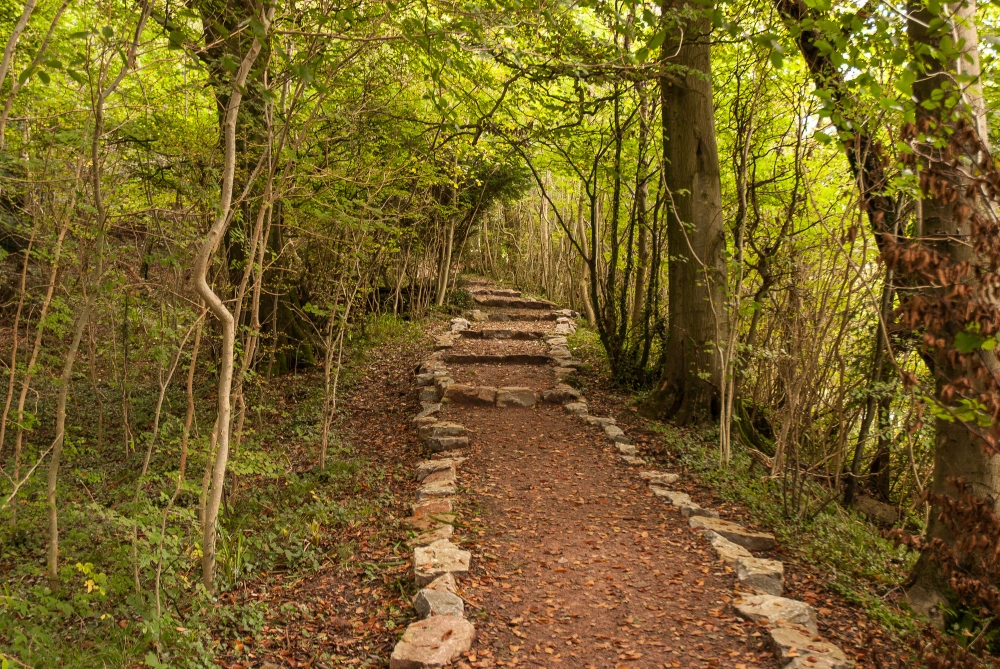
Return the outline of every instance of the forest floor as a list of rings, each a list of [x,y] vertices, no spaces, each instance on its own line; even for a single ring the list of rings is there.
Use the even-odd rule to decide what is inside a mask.
[[[667,501],[654,497],[634,469],[624,464],[599,427],[587,426],[556,405],[537,404],[529,409],[445,405],[439,418],[465,424],[471,440],[459,472],[458,519],[452,541],[473,554],[471,572],[460,582],[467,618],[476,625],[476,643],[456,665],[460,667],[534,666],[549,667],[732,667],[740,669],[779,667],[763,628],[736,616],[732,606],[736,577]],[[248,586],[230,594],[233,602],[256,602],[267,614],[260,633],[243,637],[221,634],[218,662],[226,667],[384,666],[406,623],[414,619],[411,551],[401,524],[417,485],[408,472],[427,455],[409,420],[420,410],[413,384],[413,370],[427,355],[434,337],[447,331],[447,320],[431,323],[422,342],[391,341],[372,351],[343,402],[342,435],[380,476],[369,483],[391,493],[391,504],[338,536],[354,553],[288,583],[269,577],[267,587]],[[833,587],[833,577],[780,544],[773,552],[761,555],[785,562],[785,596],[807,601],[819,611],[819,631],[862,667],[893,666],[901,642]],[[636,442],[647,461],[658,468],[678,471],[678,455],[668,447],[679,429],[650,424],[636,414],[629,395],[614,391],[598,365],[580,377],[593,415],[613,416]],[[536,365],[451,364],[449,370],[457,382],[540,389],[552,384]],[[754,520],[743,505],[719,498],[714,489],[688,473],[676,486],[726,518],[754,526]],[[453,350],[462,353],[537,353],[538,342],[461,339]],[[473,324],[477,326],[525,328],[526,321]],[[551,330],[555,321],[528,321],[532,329]]]

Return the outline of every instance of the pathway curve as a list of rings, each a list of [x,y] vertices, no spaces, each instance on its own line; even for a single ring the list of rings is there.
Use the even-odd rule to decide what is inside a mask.
[[[429,455],[415,467],[420,484],[408,524],[414,532],[414,577],[421,589],[414,602],[423,619],[409,627],[394,651],[390,669],[460,666],[646,667],[774,667],[832,669],[851,666],[841,651],[816,636],[816,612],[807,604],[782,597],[783,565],[767,557],[775,539],[726,521],[670,487],[677,475],[647,469],[628,437],[611,418],[590,416],[584,396],[571,385],[577,367],[564,338],[575,329],[573,312],[484,283],[468,286],[482,308],[452,322],[452,332],[436,337],[436,351],[415,373],[422,410],[413,420]]]

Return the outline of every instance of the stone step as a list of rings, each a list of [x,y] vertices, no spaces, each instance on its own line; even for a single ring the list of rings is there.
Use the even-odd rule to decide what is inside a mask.
[[[462,550],[447,540],[433,542],[427,546],[415,548],[413,564],[415,581],[418,586],[423,586],[430,583],[440,576],[449,573],[460,577],[468,573],[472,554],[468,551]]]
[[[444,356],[444,361],[449,364],[488,364],[511,365],[543,365],[551,363],[553,359],[549,355],[533,354],[510,354],[504,355],[482,354],[448,354]]]
[[[853,665],[840,648],[824,640],[804,627],[796,626],[777,626],[769,630],[770,641],[773,651],[786,668],[801,669],[808,667],[815,669],[847,669]]]
[[[496,340],[506,340],[533,341],[541,339],[546,333],[542,331],[532,331],[501,329],[484,329],[478,330],[465,330],[461,332],[461,337],[471,339]]]
[[[410,625],[394,648],[389,664],[389,669],[439,669],[448,665],[471,648],[475,635],[475,627],[462,617],[451,615],[430,616]]]
[[[672,484],[679,480],[679,475],[674,473],[651,471],[647,471],[645,472],[640,472],[639,477],[644,480],[650,485],[667,486]]]
[[[730,541],[721,535],[714,532],[705,532],[705,536],[709,539],[711,545],[721,560],[734,569],[739,558],[753,558],[752,554],[744,547]]]
[[[689,526],[697,531],[711,531],[723,536],[727,539],[752,551],[770,551],[776,546],[774,536],[768,533],[756,532],[747,529],[742,526],[732,522],[715,518],[698,516],[689,518]]]
[[[464,425],[455,422],[445,421],[436,422],[418,427],[418,434],[420,438],[425,439],[433,437],[452,437],[465,436],[466,432]]]
[[[424,440],[425,444],[431,452],[442,452],[467,448],[469,444],[469,438],[464,436],[457,437],[443,436],[441,437],[429,437]]]
[[[450,470],[454,472],[459,465],[466,460],[464,458],[445,458],[447,459],[428,460],[422,461],[417,464],[415,477],[419,482],[431,474],[441,471]]]
[[[784,572],[783,563],[777,560],[740,556],[736,558],[736,571],[739,582],[744,586],[752,589],[761,594],[780,596],[783,592],[783,580]]]
[[[558,404],[565,404],[582,400],[583,396],[580,391],[566,384],[559,384],[555,387],[541,392],[542,400],[547,403]]]
[[[421,618],[426,618],[431,616],[442,615],[464,616],[464,602],[460,596],[446,590],[440,590],[425,588],[420,590],[414,598],[413,603],[415,609]]]
[[[525,408],[534,406],[537,401],[537,397],[535,393],[531,388],[525,387],[502,387],[497,390],[496,397],[496,406],[501,408],[514,407],[518,407]]]
[[[740,616],[751,621],[776,626],[800,625],[813,634],[817,634],[816,615],[815,609],[807,603],[792,599],[771,595],[764,594],[745,597],[734,604],[734,608]]]
[[[499,296],[484,294],[473,294],[474,301],[481,306],[499,308],[533,310],[550,310],[557,306],[550,301],[530,298]]]

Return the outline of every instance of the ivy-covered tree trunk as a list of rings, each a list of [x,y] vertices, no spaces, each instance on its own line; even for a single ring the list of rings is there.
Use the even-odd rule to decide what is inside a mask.
[[[708,422],[717,414],[722,371],[715,344],[727,338],[725,238],[722,215],[720,170],[715,132],[708,21],[700,18],[683,22],[682,40],[666,40],[663,47],[664,63],[669,69],[660,78],[665,185],[671,193],[667,211],[668,281],[668,329],[663,374],[652,402],[656,415],[683,423]],[[693,12],[692,8],[663,3],[664,15],[676,11]]]
[[[929,342],[925,357],[932,370],[941,411],[937,411],[934,465],[931,493],[936,496],[926,537],[952,545],[955,539],[943,500],[962,497],[957,481],[962,480],[970,493],[1000,514],[1000,456],[996,451],[995,428],[984,431],[974,403],[997,390],[1000,367],[995,350],[967,350],[957,343],[969,323],[976,323],[985,334],[996,329],[999,310],[996,297],[986,283],[998,259],[982,236],[991,232],[982,222],[993,218],[971,194],[978,190],[970,173],[962,168],[965,158],[980,166],[989,164],[983,97],[979,81],[978,39],[975,25],[976,3],[972,0],[933,10],[923,5],[911,6],[908,32],[919,74],[913,86],[917,123],[912,138],[916,168],[922,176],[917,228],[920,244],[890,257],[908,271],[911,283],[922,286],[904,305],[904,320],[925,330],[924,342]],[[941,623],[937,606],[946,600],[948,588],[938,566],[925,551],[917,566],[907,596],[914,609]],[[912,253],[919,248],[923,257],[913,260]],[[923,270],[923,259],[930,259],[930,270]],[[944,149],[934,143],[935,138],[945,143]]]

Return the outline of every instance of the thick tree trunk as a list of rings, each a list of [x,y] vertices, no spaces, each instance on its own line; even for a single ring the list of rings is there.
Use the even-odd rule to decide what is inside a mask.
[[[919,5],[911,8],[908,33],[916,61],[922,72],[913,86],[918,128],[927,127],[931,136],[945,138],[948,130],[958,129],[962,120],[969,121],[978,134],[979,146],[962,146],[958,135],[949,140],[964,152],[988,151],[982,92],[979,82],[978,42],[975,24],[976,2],[972,1],[945,6],[936,14]],[[933,157],[921,165],[938,181],[936,185],[928,178],[918,210],[918,229],[926,247],[947,259],[952,268],[964,262],[973,267],[983,267],[984,260],[972,239],[971,219],[965,212],[971,207],[966,195],[972,183],[970,178],[952,170],[952,159],[929,144],[916,144],[919,153]],[[989,501],[995,513],[1000,512],[1000,455],[992,455],[977,433],[977,428],[956,418],[950,421],[939,419],[935,422],[936,433],[932,494],[955,497],[959,494],[951,480],[962,479],[976,496]],[[943,603],[947,589],[937,567],[925,552],[918,564],[907,597],[914,609],[940,622],[940,614],[935,605]],[[966,362],[951,353],[949,346],[935,346],[928,354],[939,398],[947,398],[955,389],[956,382],[970,382],[978,391],[982,389]],[[938,92],[944,90],[946,96],[954,94],[955,74],[967,75],[971,82],[960,81],[962,99],[956,116],[950,116],[951,110],[934,100]],[[953,537],[941,516],[943,509],[933,508],[927,533],[929,538],[949,542]],[[964,318],[957,314],[937,328],[935,336],[952,338],[965,327]],[[947,305],[954,286],[946,285],[921,289],[925,299]],[[954,62],[944,63],[936,57],[938,46],[945,36],[962,52]],[[994,351],[981,351],[982,364],[995,375],[998,365]],[[974,279],[968,276],[962,281],[975,291]],[[942,27],[930,29],[940,17],[946,19]]]
[[[701,20],[686,23],[681,45],[675,41],[664,44],[664,57],[676,52],[677,58],[668,62],[686,69],[678,75],[667,72],[661,79],[664,168],[665,184],[672,194],[667,213],[668,273],[668,333],[663,374],[653,401],[653,409],[658,416],[682,423],[707,422],[718,412],[717,401],[722,379],[717,343],[725,341],[728,333],[728,320],[725,302],[726,286],[725,241],[721,205],[721,183],[714,123],[709,37],[710,23]],[[674,9],[673,5],[664,3],[664,14]]]

